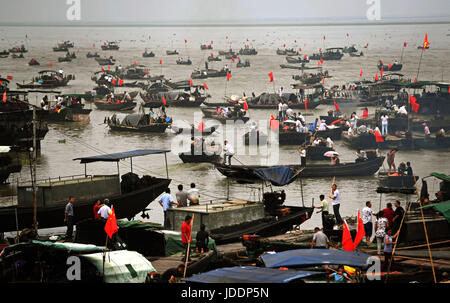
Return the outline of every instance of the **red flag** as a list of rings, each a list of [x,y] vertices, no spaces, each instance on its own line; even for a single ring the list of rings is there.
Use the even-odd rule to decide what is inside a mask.
[[[51,63],[50,61],[50,67],[54,66],[53,65],[52,61]]]
[[[215,57],[214,56],[212,52],[211,54],[211,58]]]
[[[302,48],[299,48],[300,53],[302,50]]]
[[[326,38],[324,34],[323,38],[325,41]]]
[[[8,80],[12,80],[13,78],[13,76],[9,75],[7,77]]]
[[[390,70],[392,66],[391,62],[389,62],[388,66],[388,70]]]
[[[347,251],[353,251],[354,247],[350,232],[349,228],[346,221],[344,219],[344,223],[342,237],[342,248]]]
[[[376,130],[375,131],[375,136],[376,142],[384,142],[384,140],[381,134]]]
[[[368,110],[364,109],[363,112],[363,114],[361,118],[367,118],[368,116]]]
[[[164,95],[162,98],[162,102],[164,105],[165,107],[166,105],[166,100]]]
[[[336,120],[331,123],[330,125],[333,125],[338,123],[342,121],[343,119],[342,118],[337,120]]]
[[[324,84],[325,81],[323,76],[322,81],[323,86],[325,83]]]
[[[336,100],[332,100],[334,101],[334,106],[335,106],[337,112],[341,112],[339,110],[339,106],[338,105],[335,101]]]
[[[347,32],[346,36],[349,37],[349,34]]]
[[[297,43],[297,40],[294,40],[294,43]]]
[[[383,69],[385,68],[381,67],[380,74],[381,78],[383,75]]]
[[[323,58],[321,58],[320,61],[321,64],[325,63],[324,62]]]
[[[412,108],[414,112],[418,113],[418,111],[420,106],[417,102],[416,104],[417,99],[414,97],[410,95],[409,98],[409,103],[410,103]]]
[[[416,77],[414,78],[414,82],[417,82],[418,81]]]
[[[204,123],[205,122],[201,121],[198,126],[198,130],[199,132],[203,132],[204,130]]]
[[[403,46],[406,47],[407,45],[407,43],[405,41]]]
[[[124,81],[123,80],[119,78],[119,82],[118,83],[120,87],[122,85]]]
[[[138,62],[134,61],[134,65],[137,65],[137,63]]]
[[[427,33],[426,35],[425,33],[425,37],[423,45],[423,49],[425,50],[430,44],[428,41]]]
[[[270,72],[268,75],[270,79],[270,82],[273,82],[274,78],[273,77],[273,72]]]
[[[227,80],[228,82],[231,77],[232,77],[230,73],[228,71],[227,74]]]
[[[149,73],[149,71],[147,70],[145,70],[145,74],[148,75]]]
[[[116,84],[116,79],[114,79],[116,78],[112,79],[111,83],[114,85]]]
[[[356,248],[361,241],[365,236],[364,224],[363,223],[360,213],[359,209],[358,211],[358,219],[357,232],[354,243],[354,249]]]
[[[205,89],[209,90],[209,89],[205,82],[204,81],[203,85]]]
[[[377,73],[376,72],[375,79],[377,81],[379,81],[379,78]]]
[[[190,86],[194,86],[192,79],[189,79],[189,82]]]
[[[102,66],[101,71],[102,72],[104,72],[104,68]]]
[[[363,70],[361,68],[360,74],[360,78],[363,74]]]
[[[248,111],[248,105],[246,101],[245,101],[243,105],[244,110],[247,111]]]
[[[108,70],[110,70],[110,65],[108,65]]]
[[[235,61],[233,57],[232,56],[232,61],[234,64],[234,60]]]
[[[6,90],[3,95],[3,102],[6,102],[7,101]]]
[[[104,228],[110,239],[111,239],[114,233],[118,232],[118,228],[116,216],[112,205],[111,210],[111,211],[108,218]]]
[[[3,84],[3,83],[0,79],[0,85]]]
[[[305,103],[304,101],[305,105],[305,111],[307,111],[307,104],[308,100],[307,102],[307,97],[305,97]]]
[[[185,38],[185,43],[187,43],[187,40]]]
[[[283,44],[284,49],[286,46],[286,44]]]
[[[160,66],[162,63],[162,59],[160,59]]]
[[[275,132],[279,127],[279,121],[277,120],[271,115],[270,126]]]
[[[305,61],[307,59],[307,55],[305,54],[303,58],[304,58]]]

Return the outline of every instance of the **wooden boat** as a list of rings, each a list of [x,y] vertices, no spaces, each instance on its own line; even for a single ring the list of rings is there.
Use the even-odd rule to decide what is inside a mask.
[[[102,50],[119,50],[119,46],[117,42],[112,41],[107,43],[105,42],[101,47]]]
[[[213,57],[209,56],[207,60],[210,62],[213,61],[222,61],[222,59],[218,57]]]
[[[262,146],[267,145],[268,141],[268,136],[265,134],[259,131],[255,130],[251,131],[250,131],[244,134],[243,138],[245,146],[246,145],[253,145]]]
[[[300,57],[296,58],[289,56],[287,56],[286,59],[287,62],[290,63],[309,63],[309,59],[305,59]]]
[[[136,174],[128,173],[123,175],[90,175],[52,178],[37,182],[37,217],[40,228],[50,228],[65,225],[60,214],[64,214],[64,210],[67,203],[68,195],[73,195],[77,201],[73,204],[74,212],[74,224],[83,219],[93,218],[93,201],[102,200],[108,197],[114,207],[117,219],[124,218],[130,219],[145,209],[151,201],[157,197],[169,186],[171,179],[167,178],[156,178],[149,176],[144,176],[140,179]],[[18,205],[0,208],[0,232],[16,230],[16,211],[18,220],[18,230],[30,227],[33,221],[33,193],[31,184],[18,184]],[[73,160],[80,160],[82,164],[101,161],[112,162],[127,158],[152,154],[159,154],[169,152],[168,150],[138,150],[127,152],[78,158]]]
[[[36,60],[34,59],[31,59],[28,63],[29,66],[36,66],[41,64]]]
[[[219,51],[219,55],[225,56],[228,55],[236,56],[237,54],[233,51],[232,50],[232,49],[227,50],[229,51]]]
[[[249,117],[245,117],[245,112],[241,115],[232,115],[229,117],[225,117],[222,115],[218,113],[216,108],[206,108],[201,107],[202,112],[205,117],[208,118],[214,119],[219,121],[222,123],[226,123],[226,121],[242,121],[245,123],[250,119]]]
[[[286,55],[286,50],[278,49],[276,51],[277,56],[278,55]]]
[[[149,54],[147,51],[146,49],[142,56],[145,58],[150,57],[155,57],[155,54],[151,51]]]
[[[237,68],[246,67],[250,67],[250,61],[248,60],[246,60],[243,64],[240,60],[236,65]]]
[[[136,107],[137,103],[134,101],[126,101],[117,103],[116,101],[110,102],[104,101],[106,100],[102,100],[100,101],[94,101],[95,106],[99,109],[101,110],[120,111],[125,111],[132,110]]]
[[[103,58],[95,57],[95,59],[98,63],[100,65],[114,65],[115,63],[115,59],[111,58],[113,57],[107,58]]]
[[[201,46],[200,44],[200,49],[203,50],[212,50],[213,48],[211,44],[207,45],[206,44],[202,44]]]
[[[178,55],[179,53],[178,54],[177,50],[172,51],[168,50],[166,52],[167,55]]]
[[[11,53],[9,51],[5,50],[0,52],[0,56],[7,56]]]
[[[176,64],[181,65],[192,65],[192,61],[190,59],[183,61],[185,60],[179,59],[176,61]]]
[[[384,65],[380,63],[377,66],[380,71],[383,67],[383,71],[386,72],[390,72],[399,71],[401,70],[403,65],[398,63],[397,64],[393,63],[389,69],[389,65]]]
[[[53,51],[56,52],[66,52],[68,51],[68,47],[66,45],[62,44],[58,44],[57,46],[53,47]]]
[[[20,53],[20,55],[14,54],[12,54],[11,58],[16,59],[24,58],[23,53]]]
[[[16,83],[17,87],[20,88],[43,89],[67,86],[68,82],[75,79],[74,75],[66,75],[62,77],[59,73],[53,70],[44,70],[38,72],[39,76],[34,79],[29,83],[25,84]]]
[[[380,186],[388,188],[414,188],[415,190],[415,185],[417,181],[421,177],[417,176],[410,176],[404,175],[406,176],[396,175],[390,175],[386,172],[379,172],[378,174]]]
[[[241,48],[239,51],[239,55],[257,55],[258,51],[257,53],[256,49],[252,48]]]
[[[319,69],[322,67],[313,67],[305,66],[303,62],[301,66],[292,65],[282,64],[279,66],[283,69],[289,69],[306,70]]]
[[[343,177],[344,176],[348,177],[353,176],[369,176],[375,174],[381,166],[385,157],[380,157],[362,162],[350,162],[337,165],[323,164],[307,164],[305,168],[299,173],[299,177],[304,178],[327,178],[331,176]],[[218,163],[215,163],[215,168],[226,177],[247,180],[254,180],[258,179],[257,175],[254,173],[254,169],[265,168],[269,166],[251,165],[246,166],[240,165],[226,165]],[[287,166],[294,169],[301,169],[300,165],[281,165],[283,166]]]
[[[62,109],[54,108],[50,108],[48,111],[48,115],[46,115],[44,119],[49,122],[89,122],[90,118],[89,117],[91,109],[85,109],[84,104],[80,103],[73,103],[69,100],[63,105]],[[56,101],[52,102],[56,105]],[[68,106],[64,105],[69,104]]]
[[[192,124],[190,128],[188,128],[178,127],[173,125],[172,128],[171,126],[172,130],[175,134],[191,134],[191,136],[197,137],[201,137],[210,135],[216,131],[219,127],[219,125],[215,125],[207,128],[204,128],[203,131],[199,131],[197,127],[196,129]]]
[[[63,57],[58,57],[58,62],[71,62],[72,60],[72,58],[67,56]]]
[[[8,50],[11,53],[25,53],[29,51],[27,50],[26,50],[24,45],[19,46],[21,47],[14,47]]]
[[[161,122],[151,122],[148,114],[139,113],[137,114],[131,114],[127,115],[121,114],[115,114],[108,118],[106,122],[111,130],[118,131],[140,132],[143,133],[162,133],[166,131],[167,127],[168,127],[173,123]]]
[[[224,68],[223,68],[219,70],[212,69],[202,70],[195,70],[195,71],[191,73],[191,78],[194,79],[202,79],[210,77],[226,77],[228,72],[229,73],[231,74],[231,71]]]
[[[327,60],[342,60],[340,59],[344,56],[343,52],[343,48],[327,48],[325,52],[317,54],[317,53],[310,56],[309,57],[310,60],[322,60],[320,59]]]
[[[96,52],[93,54],[92,55],[89,51],[86,56],[88,58],[100,58],[100,55]]]
[[[190,153],[181,153],[177,156],[184,162],[182,163],[211,163],[220,162],[222,158],[221,158],[220,154],[210,154],[212,155],[205,154],[197,155],[193,155]]]
[[[199,107],[208,96],[195,96],[195,98],[192,94],[182,93],[161,92],[154,94],[146,94],[140,93],[141,98],[144,102],[144,107],[149,107],[154,108],[161,107],[163,103],[162,101],[162,97],[164,94],[166,102],[166,106],[183,107]],[[170,98],[168,96],[174,96]]]

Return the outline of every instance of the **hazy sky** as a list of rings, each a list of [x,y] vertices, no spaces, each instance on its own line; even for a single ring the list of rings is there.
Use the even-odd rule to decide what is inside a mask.
[[[70,22],[66,19],[66,12],[69,7],[66,0],[1,0],[0,23],[58,23],[62,22],[73,23],[89,23],[96,22],[113,24],[118,23],[195,23],[258,22],[288,21],[292,22],[327,21],[366,19],[366,12],[369,7],[365,0],[163,0],[81,0],[81,20]],[[381,7],[381,19],[404,18],[443,18],[450,21],[450,0],[379,0]]]

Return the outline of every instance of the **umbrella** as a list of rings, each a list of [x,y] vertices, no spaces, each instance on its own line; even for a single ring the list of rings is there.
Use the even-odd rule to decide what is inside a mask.
[[[337,152],[333,151],[329,151],[323,154],[325,155],[323,156],[328,157],[339,156],[339,154]]]

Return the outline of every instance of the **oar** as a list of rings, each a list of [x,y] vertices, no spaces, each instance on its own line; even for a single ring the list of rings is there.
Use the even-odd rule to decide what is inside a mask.
[[[233,158],[241,164],[244,165],[246,165],[240,161],[235,157]]]
[[[190,239],[188,239],[188,246],[185,258],[185,262],[183,278],[185,278],[187,269],[187,265],[189,257],[190,245],[190,244],[192,240],[192,227],[194,219],[195,214],[193,214],[190,224],[191,231],[190,234]]]

